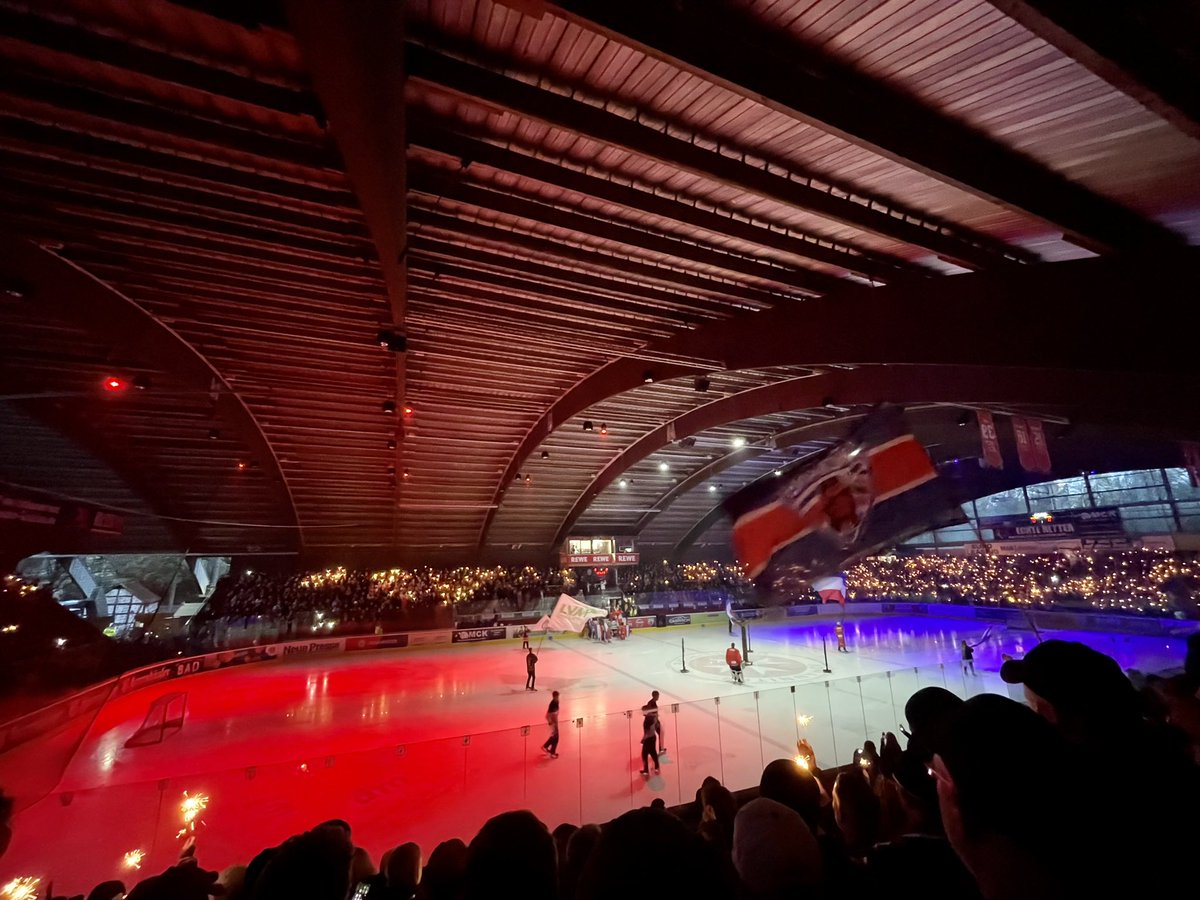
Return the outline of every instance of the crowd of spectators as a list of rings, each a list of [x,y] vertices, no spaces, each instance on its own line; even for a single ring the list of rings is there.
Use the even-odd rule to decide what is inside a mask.
[[[612,605],[626,598],[634,603],[656,593],[721,592],[741,602],[754,602],[753,590],[740,565],[716,562],[674,563],[664,561],[619,568],[612,571],[494,567],[431,568],[352,572],[341,568],[295,575],[248,573],[224,581],[195,624],[202,630],[208,622],[247,623],[260,618],[277,624],[282,635],[318,627],[340,634],[464,623],[477,626],[524,612],[534,617],[561,592],[591,597],[608,589]],[[1058,607],[1139,614],[1196,616],[1200,571],[1193,559],[1163,551],[1138,550],[1100,554],[1060,553],[1015,556],[930,554],[870,557],[846,569],[847,596],[850,601],[893,600],[1014,606],[1044,609]],[[789,583],[786,572],[776,584],[786,602],[817,601],[800,572]]]
[[[510,811],[490,819],[470,841],[446,840],[426,855],[414,842],[399,843],[375,860],[343,820],[325,822],[222,872],[208,871],[190,853],[176,865],[131,887],[127,900],[203,900],[213,894],[231,900],[469,900],[516,897],[526,900],[605,900],[630,896],[725,900],[905,897],[1007,900],[1072,897],[1124,899],[1183,888],[1200,832],[1200,697],[1200,636],[1191,638],[1183,674],[1147,680],[1139,691],[1111,658],[1081,644],[1048,640],[1002,669],[1003,679],[1024,689],[1028,706],[991,693],[964,700],[939,686],[920,689],[906,703],[906,748],[892,732],[864,744],[852,765],[826,773],[806,740],[797,742],[797,755],[766,764],[757,787],[734,793],[714,777],[704,779],[694,803],[668,810],[660,799],[603,824],[562,823],[552,830],[529,811]],[[87,900],[114,900],[125,888],[119,882],[105,882]],[[397,809],[395,840],[404,840],[403,807]]]
[[[497,566],[481,567],[394,569],[377,571],[334,569],[295,575],[283,575],[249,572],[226,580],[218,588],[200,619],[249,619],[259,617],[306,627],[317,618],[344,632],[363,631],[382,623],[417,624],[430,620],[438,609],[512,611],[536,608],[545,593],[562,585],[564,576],[556,570]]]
[[[1194,616],[1200,569],[1193,558],[1160,550],[1145,549],[1105,553],[1054,553],[1034,555],[967,555],[932,554],[870,557],[846,570],[848,598],[861,600],[896,599],[1048,608],[1054,606],[1084,608],[1090,610],[1164,615],[1179,612]]]
[[[740,565],[717,562],[673,563],[665,561],[654,563],[642,563],[636,566],[617,569],[618,584],[623,592],[631,594],[648,593],[662,591],[700,590],[728,590],[737,592],[748,589],[750,585]]]

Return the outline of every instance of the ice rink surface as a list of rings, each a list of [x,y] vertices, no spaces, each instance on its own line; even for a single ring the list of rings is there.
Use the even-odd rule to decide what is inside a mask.
[[[794,755],[798,736],[812,742],[822,767],[847,763],[856,747],[904,724],[903,703],[920,686],[942,685],[961,695],[1009,690],[997,676],[1003,652],[1019,657],[1038,640],[1032,632],[993,628],[975,652],[976,675],[962,673],[958,641],[983,639],[985,626],[973,620],[888,616],[847,620],[848,653],[837,653],[830,619],[752,624],[750,661],[743,685],[733,684],[723,654],[734,639],[723,626],[647,629],[605,645],[572,638],[535,641],[538,692],[525,691],[525,660],[519,641],[421,648],[293,660],[208,673],[161,684],[114,699],[101,710],[85,734],[66,732],[0,757],[0,786],[19,799],[12,846],[0,863],[0,884],[18,874],[54,879],[56,893],[78,893],[107,878],[133,880],[169,865],[179,851],[180,805],[184,790],[210,797],[197,832],[199,861],[211,869],[248,861],[257,851],[331,817],[345,818],[376,861],[386,847],[415,839],[427,853],[449,836],[469,840],[488,817],[509,809],[530,808],[552,828],[561,822],[602,822],[660,796],[670,805],[689,801],[707,774],[735,789],[753,786],[766,762]],[[1184,640],[1092,632],[1043,632],[1041,636],[1080,640],[1116,658],[1121,665],[1149,671],[1182,665]],[[187,692],[185,727],[156,745],[125,748],[153,700],[172,692]],[[640,776],[641,705],[658,689],[666,752],[659,776]],[[561,692],[559,759],[549,759],[540,748],[547,735],[544,714],[552,689]],[[122,872],[119,861],[128,850],[146,851],[142,873]],[[828,642],[829,675],[823,672],[822,638]]]

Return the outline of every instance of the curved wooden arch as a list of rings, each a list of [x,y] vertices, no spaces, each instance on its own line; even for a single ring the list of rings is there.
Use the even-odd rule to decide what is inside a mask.
[[[1099,258],[1044,264],[874,288],[851,284],[824,297],[760,312],[749,312],[644,347],[664,357],[722,359],[726,369],[838,364],[947,365],[1052,368],[1083,370],[1191,374],[1193,349],[1185,329],[1161,328],[1162,317],[1190,307],[1200,292],[1200,248],[1189,248],[1173,253]],[[647,366],[642,360],[622,358],[603,366],[568,389],[528,430],[499,477],[492,501],[497,507],[508,484],[526,459],[555,428],[596,403],[641,385]],[[704,369],[684,364],[651,366],[656,381],[705,373]],[[1125,308],[1136,301],[1139,316],[1116,327],[1105,311]],[[477,544],[482,547],[496,511],[486,515]]]
[[[872,404],[884,400],[906,404],[951,403],[983,406],[1001,404],[1045,404],[1061,409],[1086,410],[1090,419],[1145,426],[1158,426],[1167,411],[1179,413],[1170,397],[1160,397],[1164,383],[1161,376],[1048,369],[996,369],[979,366],[866,366],[851,370],[834,370],[822,375],[787,380],[727,397],[694,409],[649,432],[609,462],[574,503],[556,531],[552,546],[558,546],[594,498],[628,469],[673,441],[725,424],[763,415],[820,406],[824,398],[833,397],[839,404]],[[1172,421],[1180,436],[1194,432],[1196,414]]]
[[[1025,472],[1017,466],[1009,466],[1002,470],[968,469],[968,477],[956,480],[963,501],[974,500],[1008,489],[1053,481],[1077,474],[1088,451],[1095,449],[1095,442],[1084,439],[1073,441],[1077,452],[1064,455],[1065,445],[1056,442],[1054,457],[1055,471],[1050,477]],[[1148,447],[1123,446],[1116,457],[1109,456],[1111,449],[1106,447],[1105,456],[1111,463],[1103,467],[1103,471],[1124,471],[1133,468],[1151,468],[1179,463],[1175,455],[1176,449],[1170,442],[1153,444]],[[702,515],[675,544],[668,555],[672,560],[678,560],[711,528],[725,516],[723,503],[719,503]],[[960,455],[976,446],[976,438],[973,434],[947,443]],[[753,484],[740,490],[749,490]]]
[[[27,284],[34,299],[22,301],[37,303],[37,309],[87,329],[90,334],[117,347],[134,347],[139,360],[194,386],[196,395],[211,399],[214,415],[231,429],[253,459],[261,460],[269,478],[279,485],[280,519],[295,530],[297,544],[301,539],[294,500],[271,443],[241,397],[216,368],[196,348],[166,324],[142,308],[139,304],[59,255],[24,239],[0,238],[0,265],[6,276]],[[93,447],[131,485],[141,484],[144,497],[153,507],[163,507],[162,494],[139,478],[132,462],[123,463]]]

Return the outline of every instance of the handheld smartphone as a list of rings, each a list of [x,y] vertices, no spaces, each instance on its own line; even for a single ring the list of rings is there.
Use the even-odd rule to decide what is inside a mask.
[[[352,895],[351,900],[366,900],[370,887],[369,883],[365,882],[360,882],[356,887]]]

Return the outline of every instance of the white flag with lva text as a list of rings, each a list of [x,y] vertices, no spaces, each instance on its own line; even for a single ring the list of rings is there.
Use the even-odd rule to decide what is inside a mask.
[[[578,633],[583,630],[588,619],[607,616],[609,611],[585,604],[564,593],[559,598],[551,614],[541,618],[535,626],[538,630],[547,631],[572,632]]]

